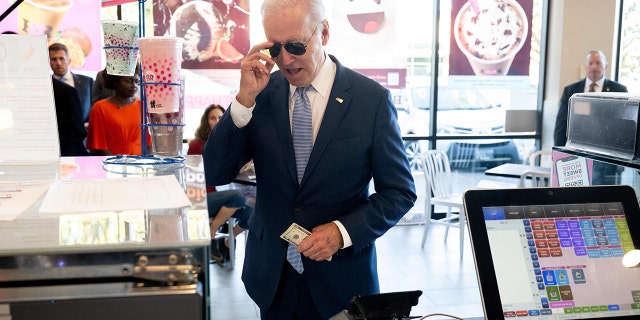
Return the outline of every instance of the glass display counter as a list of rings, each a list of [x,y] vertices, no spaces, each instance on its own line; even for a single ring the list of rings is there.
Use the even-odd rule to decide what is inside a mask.
[[[136,165],[104,164],[105,157],[89,157],[63,158],[57,163],[41,166],[0,166],[0,182],[33,180],[38,181],[50,181],[72,179],[101,179],[174,175],[192,204],[188,207],[152,209],[139,208],[134,210],[109,210],[109,203],[104,205],[105,211],[61,214],[55,217],[43,216],[39,211],[46,192],[14,219],[0,220],[0,318],[8,317],[13,320],[40,319],[209,319],[209,253],[210,237],[202,161],[201,156],[186,156],[184,160],[171,164],[146,164]],[[141,190],[126,190],[134,194]]]
[[[603,185],[620,184],[629,185],[633,187],[637,194],[640,194],[640,160],[630,160],[608,156],[569,147],[554,147],[552,155],[553,161],[552,186],[559,186]]]

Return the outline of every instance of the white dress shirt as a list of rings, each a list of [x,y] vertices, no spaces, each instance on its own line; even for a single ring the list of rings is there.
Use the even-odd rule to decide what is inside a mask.
[[[73,87],[75,87],[74,80],[71,72],[70,71],[66,71],[68,72],[64,75],[65,76],[59,77],[56,75],[54,75],[55,78]]]
[[[594,83],[596,83],[596,85],[594,88],[594,92],[602,92],[604,83],[605,77],[603,77]],[[589,92],[589,90],[591,83],[593,83],[587,76],[585,83],[585,87],[583,92]]]

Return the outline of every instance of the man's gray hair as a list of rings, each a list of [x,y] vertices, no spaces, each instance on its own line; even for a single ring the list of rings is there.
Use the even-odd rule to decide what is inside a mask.
[[[599,55],[600,57],[600,58],[604,64],[607,64],[607,60],[606,55],[602,52],[604,51],[598,50],[591,50],[587,53],[586,58],[587,62],[588,61],[590,55],[595,53]]]
[[[325,10],[323,0],[265,0],[262,5],[262,10],[261,10],[263,22],[265,17],[276,12],[289,8],[293,6],[300,6],[309,10],[309,15],[312,20],[313,24],[317,24],[321,22],[325,19]]]

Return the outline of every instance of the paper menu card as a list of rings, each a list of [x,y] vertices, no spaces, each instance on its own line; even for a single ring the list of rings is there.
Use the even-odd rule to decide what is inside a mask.
[[[118,211],[142,209],[156,209],[188,207],[192,204],[174,175],[166,175],[162,176],[103,179],[83,179],[61,180],[53,182],[47,193],[39,210],[43,217],[50,216],[55,217],[61,214],[93,212]]]
[[[49,187],[52,181],[44,180],[34,180],[30,181],[0,181],[0,221],[12,221],[24,211],[36,202],[36,201]]]
[[[0,35],[0,165],[33,164],[48,163],[59,160],[60,154],[55,107],[48,54],[47,39],[45,35]]]

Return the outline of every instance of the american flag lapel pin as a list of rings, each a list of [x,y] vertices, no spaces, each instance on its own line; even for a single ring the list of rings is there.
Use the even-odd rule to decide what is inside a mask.
[[[343,103],[343,99],[339,97],[335,97],[337,98],[335,100],[339,103]]]

